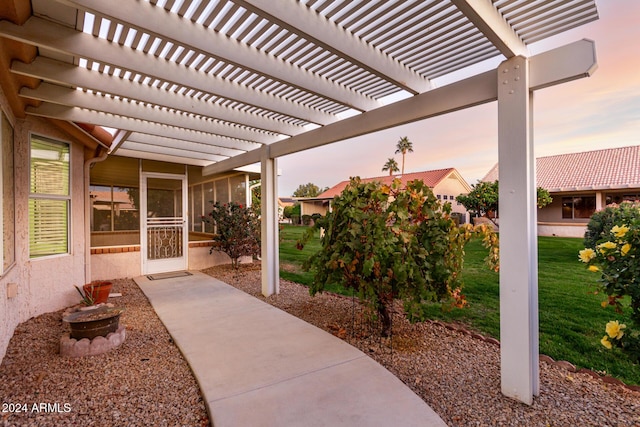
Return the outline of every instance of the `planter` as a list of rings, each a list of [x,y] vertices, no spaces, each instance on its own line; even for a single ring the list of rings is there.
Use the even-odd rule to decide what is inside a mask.
[[[107,300],[112,287],[112,283],[108,281],[98,281],[83,285],[83,290],[86,295],[90,296],[93,301],[93,304],[98,304],[105,303]]]
[[[106,337],[109,333],[116,332],[119,325],[119,318],[123,311],[122,309],[105,307],[104,306],[90,310],[80,311],[72,313],[62,319],[69,324],[71,330],[70,337],[79,340],[85,338],[92,339],[98,336],[102,336]]]

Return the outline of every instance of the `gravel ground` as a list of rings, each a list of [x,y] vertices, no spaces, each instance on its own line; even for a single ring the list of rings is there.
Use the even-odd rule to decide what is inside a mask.
[[[0,368],[0,426],[209,426],[208,416],[198,387],[189,367],[142,292],[132,280],[114,280],[112,292],[120,292],[124,295],[113,302],[125,309],[120,322],[126,326],[126,340],[121,346],[101,355],[83,358],[67,358],[59,356],[59,341],[67,327],[61,320],[63,311],[45,314],[29,320],[18,326]]]
[[[500,393],[499,350],[498,345],[435,323],[409,324],[396,308],[392,339],[380,339],[376,333],[377,326],[360,306],[350,298],[328,294],[310,297],[306,287],[282,280],[279,294],[265,299],[260,293],[260,266],[243,266],[239,275],[226,266],[209,269],[205,272],[331,333],[359,348],[383,365],[415,391],[451,426],[640,426],[640,393],[597,380],[588,375],[570,372],[555,365],[541,363],[541,394],[531,407],[507,398]],[[210,426],[199,389],[186,363],[142,293],[131,280],[115,280],[114,291],[124,293],[116,305],[126,307],[121,319],[127,330],[127,339],[120,347],[105,354],[88,358],[74,359],[60,357],[58,341],[64,330],[60,312],[45,314],[19,325],[0,367],[0,396],[3,404],[27,404],[27,413],[0,412],[0,426]],[[51,403],[49,413],[33,411],[34,404]]]
[[[300,318],[343,339],[368,354],[397,376],[435,410],[449,426],[539,426],[543,427],[596,426],[640,426],[640,392],[609,384],[582,373],[572,373],[560,367],[540,362],[540,395],[531,407],[503,396],[500,391],[499,347],[495,344],[437,323],[410,324],[401,314],[401,306],[396,307],[393,319],[393,336],[389,339],[380,339],[376,333],[378,326],[369,320],[366,312],[350,298],[323,293],[310,298],[307,287],[281,280],[280,294],[265,299],[260,292],[259,266],[243,266],[239,275],[226,266],[209,269],[205,272]]]

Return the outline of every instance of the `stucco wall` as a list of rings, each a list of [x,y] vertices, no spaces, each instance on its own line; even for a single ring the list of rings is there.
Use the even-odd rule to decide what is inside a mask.
[[[538,222],[538,235],[541,236],[573,237],[579,238],[583,238],[586,230],[586,224],[566,223],[548,223]]]
[[[449,175],[451,176],[443,180],[433,188],[433,193],[441,196],[440,200],[442,203],[449,202],[452,207],[452,212],[456,212],[466,214],[467,212],[464,206],[460,204],[454,199],[461,194],[467,194],[468,192],[467,188],[457,179],[455,179],[455,175]],[[444,195],[448,195],[448,200],[444,200]],[[451,196],[453,196],[453,200],[451,200]]]
[[[193,247],[189,246],[189,259],[188,261],[190,270],[199,270],[218,265],[225,264],[230,264],[231,260],[228,255],[220,251],[215,250],[210,255],[210,246],[201,246]]]
[[[0,279],[0,360],[4,357],[8,343],[18,324],[40,314],[58,310],[77,302],[78,298],[73,285],[81,285],[84,281],[84,238],[83,161],[83,149],[81,145],[71,143],[71,201],[70,254],[52,257],[30,260],[28,244],[29,235],[28,214],[29,172],[29,138],[31,132],[61,141],[72,142],[66,134],[51,125],[46,120],[32,117],[17,119],[8,112],[6,100],[3,95],[0,99],[3,108],[14,128],[15,208],[15,221],[16,239],[15,264],[7,270]],[[17,287],[17,295],[13,298],[7,298],[7,286]]]
[[[128,247],[93,248],[91,258],[91,276],[92,280],[109,280],[119,278],[130,278],[142,275],[141,266],[141,254],[139,250],[139,246],[130,246]],[[224,264],[230,264],[231,260],[225,253],[218,251],[209,252],[211,246],[205,242],[191,242],[189,245],[188,260],[188,270],[200,270],[214,266]]]

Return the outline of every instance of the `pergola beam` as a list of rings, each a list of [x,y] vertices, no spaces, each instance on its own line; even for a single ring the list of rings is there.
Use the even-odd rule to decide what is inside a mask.
[[[395,103],[369,112],[364,113],[318,129],[274,143],[270,145],[270,154],[275,157],[291,154],[335,142],[377,131],[497,100],[496,69]],[[529,61],[532,90],[550,86],[590,75],[596,68],[594,42],[587,40],[582,40],[533,57]],[[202,173],[209,174],[216,173],[254,163],[260,159],[254,153],[250,152],[205,167]],[[552,67],[553,71],[542,71],[539,67]]]
[[[389,57],[379,50],[360,40],[355,36],[315,12],[301,2],[293,3],[281,0],[235,0],[234,3],[238,4],[258,15],[277,22],[280,26],[309,40],[363,68],[375,75],[413,94],[425,92],[431,88],[431,83],[425,78]]]
[[[6,21],[0,21],[0,35],[17,41],[42,47],[61,53],[87,59],[156,78],[163,81],[173,82],[179,85],[276,112],[317,124],[327,124],[337,121],[337,116],[293,102],[248,87],[236,84],[211,74],[207,74],[151,55],[92,36],[38,17],[31,17],[24,25],[19,26]]]
[[[173,126],[168,126],[153,122],[149,122],[121,116],[90,110],[48,103],[44,103],[37,107],[28,107],[26,113],[31,115],[85,123],[98,124],[107,127],[183,140],[198,142],[215,146],[247,151],[259,148],[259,144],[249,142],[186,129]]]
[[[261,129],[285,135],[296,135],[305,131],[304,127],[291,124],[281,121],[231,108],[225,107],[213,102],[204,101],[194,97],[107,74],[94,71],[71,64],[43,57],[38,57],[29,64],[15,60],[11,66],[11,71],[17,74],[40,79],[48,82],[87,89],[118,96],[185,112]]]
[[[188,114],[150,106],[136,101],[125,100],[69,88],[47,83],[42,83],[35,89],[24,87],[19,91],[21,96],[46,102],[97,111],[144,121],[161,123],[170,126],[180,127],[190,130],[208,133],[221,136],[249,141],[261,144],[270,144],[282,138],[263,132],[257,132],[251,129]]]
[[[373,109],[382,105],[379,101],[313,74],[301,68],[248,46],[240,44],[222,34],[208,29],[204,26],[174,14],[170,14],[164,9],[143,1],[131,2],[106,2],[102,0],[57,0],[62,3],[122,22],[126,22],[137,29],[184,47],[258,73],[297,87],[320,96],[362,111]]]
[[[525,44],[506,21],[504,17],[499,13],[490,0],[450,0],[485,36],[507,59],[518,55],[529,56],[528,49]]]

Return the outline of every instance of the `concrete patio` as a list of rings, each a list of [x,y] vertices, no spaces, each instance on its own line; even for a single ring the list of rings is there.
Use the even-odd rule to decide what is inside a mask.
[[[446,426],[429,406],[391,373],[360,351],[330,334],[203,273],[192,271],[190,275],[152,280],[145,276],[135,278],[191,367],[200,386],[213,425],[217,427],[236,426]]]

